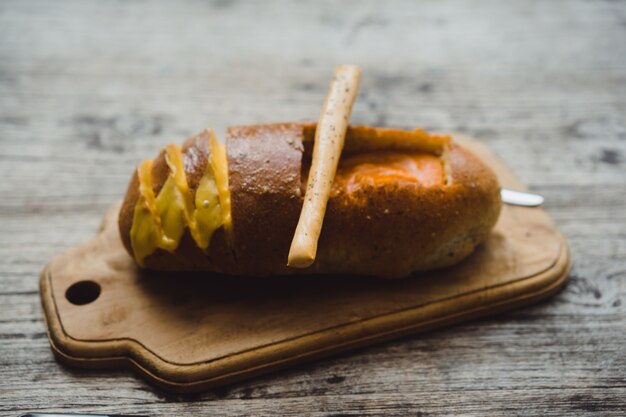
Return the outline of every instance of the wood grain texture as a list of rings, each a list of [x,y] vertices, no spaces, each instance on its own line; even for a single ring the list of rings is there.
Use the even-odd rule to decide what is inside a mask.
[[[0,398],[0,415],[14,416],[27,410],[112,412],[159,415],[269,415],[273,414],[310,415],[501,415],[505,414],[578,415],[623,415],[626,399],[626,213],[626,6],[621,1],[494,1],[388,2],[349,2],[339,11],[333,2],[187,2],[7,1],[0,2],[0,199]],[[490,145],[532,189],[546,195],[548,210],[571,244],[574,266],[567,288],[548,302],[508,314],[362,350],[190,398],[160,394],[127,373],[85,373],[68,370],[55,362],[45,337],[36,276],[49,258],[91,237],[107,207],[123,195],[132,166],[167,142],[178,142],[208,126],[310,119],[319,113],[330,69],[346,61],[364,67],[360,96],[353,110],[353,122],[468,133]]]
[[[40,288],[47,328],[53,350],[64,363],[83,368],[133,368],[150,382],[169,391],[184,393],[200,392],[313,359],[403,336],[501,312],[538,301],[556,293],[565,284],[571,265],[569,248],[545,211],[540,208],[504,206],[497,224],[486,241],[468,259],[452,267],[393,282],[384,280],[335,274],[331,275],[249,278],[140,271],[122,244],[117,223],[120,204],[115,204],[106,214],[99,232],[93,239],[53,258],[41,274]],[[486,146],[467,138],[455,137],[455,141],[478,155],[493,169],[503,187],[520,189],[524,187],[514,175]],[[98,290],[89,299],[71,291],[88,284]]]

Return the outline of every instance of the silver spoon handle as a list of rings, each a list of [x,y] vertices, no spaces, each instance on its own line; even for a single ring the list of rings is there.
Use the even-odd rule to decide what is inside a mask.
[[[531,193],[512,190],[504,188],[500,192],[502,201],[507,204],[519,206],[534,207],[542,205],[544,202],[543,196],[536,194]]]

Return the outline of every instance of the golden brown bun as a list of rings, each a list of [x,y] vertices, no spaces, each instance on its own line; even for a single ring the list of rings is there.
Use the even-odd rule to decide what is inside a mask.
[[[498,183],[494,173],[469,151],[453,143],[448,156],[452,183],[436,187],[424,187],[414,183],[387,183],[364,187],[351,193],[335,191],[329,200],[315,262],[309,269],[295,270],[286,266],[288,252],[301,209],[308,151],[315,124],[287,123],[281,124],[235,127],[228,129],[226,140],[233,221],[232,247],[228,246],[224,231],[220,228],[213,237],[207,255],[198,249],[187,231],[174,254],[159,250],[145,259],[147,268],[163,270],[214,271],[240,275],[260,276],[301,273],[340,273],[370,275],[385,277],[405,277],[414,272],[443,267],[457,263],[471,253],[477,245],[485,240],[497,220],[501,206]],[[206,164],[207,150],[206,137],[201,134],[188,140],[183,147],[187,176],[193,193]],[[130,254],[130,237],[134,207],[138,197],[136,173],[130,184],[119,218],[120,234]],[[154,161],[153,180],[156,193],[167,179],[168,169],[162,154]]]

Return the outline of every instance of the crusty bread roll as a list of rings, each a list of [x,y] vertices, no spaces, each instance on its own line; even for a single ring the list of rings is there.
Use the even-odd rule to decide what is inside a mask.
[[[144,267],[157,270],[217,272],[236,275],[257,276],[302,273],[332,273],[370,275],[391,278],[407,277],[414,272],[449,266],[459,262],[471,253],[477,245],[484,241],[497,220],[501,207],[498,182],[494,173],[470,152],[453,142],[443,156],[391,148],[367,152],[354,147],[352,154],[347,144],[342,155],[325,216],[315,261],[309,268],[297,270],[287,267],[287,255],[302,206],[315,123],[285,123],[279,124],[233,127],[228,130],[226,142],[232,222],[232,229],[219,228],[212,236],[208,248],[200,249],[187,229],[175,251],[157,249],[143,260]],[[207,165],[210,149],[206,132],[189,139],[182,147],[184,167],[190,192],[194,193]],[[139,197],[137,172],[130,183],[119,217],[119,229],[123,243],[133,257],[131,231],[134,211]],[[170,172],[162,151],[152,166],[153,191],[158,194]],[[376,129],[350,126],[346,140],[360,132],[376,133]]]

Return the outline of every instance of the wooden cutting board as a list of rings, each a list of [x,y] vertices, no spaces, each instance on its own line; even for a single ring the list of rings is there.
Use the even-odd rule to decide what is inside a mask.
[[[506,206],[489,240],[464,262],[452,268],[422,274],[416,277],[394,281],[345,276],[307,276],[252,279],[192,274],[147,272],[138,270],[121,244],[117,226],[118,204],[107,213],[96,238],[53,259],[41,273],[40,288],[50,343],[57,357],[65,363],[83,368],[133,367],[148,380],[168,390],[187,393],[211,388],[304,361],[361,346],[490,314],[533,302],[555,293],[565,282],[570,266],[570,258],[567,244],[543,209]],[[454,137],[483,158],[496,171],[503,186],[518,189],[525,189],[507,167],[483,145],[465,138]]]

